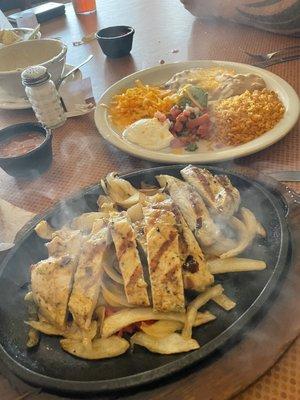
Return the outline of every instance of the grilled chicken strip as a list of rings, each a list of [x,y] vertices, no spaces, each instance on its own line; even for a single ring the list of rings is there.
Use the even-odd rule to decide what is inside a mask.
[[[178,233],[174,214],[170,211],[155,209],[147,207],[142,209],[145,217],[146,225],[147,255],[149,273],[151,285],[153,308],[155,310],[164,312],[175,311],[180,312],[184,311],[185,304],[183,283],[181,267],[181,261],[179,253]]]
[[[222,216],[231,216],[238,210],[240,203],[240,193],[231,183],[227,176],[217,175],[213,176],[208,170],[189,165],[180,171],[182,176],[201,196],[206,204],[213,213],[218,214],[222,214]]]
[[[50,242],[46,244],[48,250],[49,256],[58,257],[68,254],[76,259],[80,253],[82,238],[80,231],[78,230],[75,231],[67,229],[63,229],[55,232],[54,231],[53,238]]]
[[[91,319],[99,296],[100,288],[100,277],[103,258],[107,249],[108,229],[105,227],[96,234],[90,237],[85,241],[83,243],[77,269],[75,274],[73,287],[68,306],[75,322],[80,328],[88,329],[91,323]]]
[[[128,220],[125,211],[116,217],[111,217],[110,230],[115,247],[120,269],[123,277],[126,297],[129,304],[140,306],[149,306],[150,304],[147,292],[147,285],[144,278],[143,269],[137,248],[135,233]]]
[[[199,291],[203,291],[214,282],[214,277],[209,271],[203,254],[201,249],[198,243],[190,229],[182,216],[180,216],[179,244],[181,257],[183,262],[182,267],[183,273],[184,285],[185,289],[191,289]]]
[[[155,208],[170,210],[174,213],[179,233],[179,248],[182,265],[182,271],[184,283],[184,288],[193,290],[202,291],[213,283],[214,279],[213,275],[209,271],[202,250],[199,245],[192,232],[189,228],[179,209],[170,198],[167,200],[152,206]]]
[[[137,242],[140,246],[145,254],[147,253],[147,244],[145,230],[145,223],[144,219],[143,219],[130,224],[134,230]]]
[[[64,256],[57,258],[52,257],[41,261],[31,267],[31,283],[34,299],[39,308],[39,312],[51,323],[57,327],[64,328],[65,326],[67,314],[67,307],[71,290],[72,290],[73,279],[77,263],[74,259],[68,256]]]
[[[71,224],[71,228],[76,230],[80,230],[82,233],[87,234],[91,233],[91,231],[95,222],[96,221],[101,220],[106,217],[106,214],[102,212],[90,212],[88,213],[84,213],[77,217],[73,219],[72,223]]]
[[[160,175],[156,177],[161,187],[165,187],[174,202],[178,207],[189,227],[192,231],[199,243],[203,245],[208,246],[215,242],[219,234],[219,229],[210,216],[208,211],[199,193],[195,191],[191,185],[172,176],[166,175]]]

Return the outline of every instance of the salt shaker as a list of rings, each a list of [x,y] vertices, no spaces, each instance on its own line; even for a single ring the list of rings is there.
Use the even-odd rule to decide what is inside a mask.
[[[47,127],[53,129],[62,125],[66,120],[66,115],[64,111],[57,91],[54,83],[51,79],[51,76],[44,66],[32,66],[23,71],[21,76],[22,78],[22,83],[25,87],[25,91],[34,111],[38,121]]]

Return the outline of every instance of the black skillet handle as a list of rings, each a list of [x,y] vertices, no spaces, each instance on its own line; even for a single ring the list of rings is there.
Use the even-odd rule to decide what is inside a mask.
[[[290,188],[282,183],[268,176],[264,176],[262,182],[266,187],[274,193],[278,199],[279,196],[284,205],[286,219],[290,222],[294,222],[290,220],[296,215],[294,214],[300,214],[300,195]]]
[[[282,198],[286,205],[287,210],[286,215],[289,219],[291,214],[293,214],[296,210],[300,210],[300,195],[293,190],[287,186],[280,183],[279,192]]]
[[[280,182],[269,176],[262,173],[261,172],[247,167],[234,165],[234,168],[230,168],[229,171],[232,170],[232,172],[238,173],[252,180],[256,181],[266,188],[282,203],[282,207],[284,211],[291,237],[291,241],[293,244],[293,249],[295,249],[295,253],[300,254],[298,251],[298,247],[300,242],[300,195]],[[223,166],[228,170],[227,165]]]

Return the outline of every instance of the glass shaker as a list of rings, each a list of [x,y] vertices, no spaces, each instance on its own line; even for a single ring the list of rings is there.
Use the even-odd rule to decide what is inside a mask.
[[[40,122],[48,128],[53,129],[58,127],[64,124],[66,120],[66,116],[61,103],[60,98],[54,83],[51,79],[51,76],[44,66],[33,66],[26,69],[22,72],[22,83],[25,87],[25,91],[39,122]]]

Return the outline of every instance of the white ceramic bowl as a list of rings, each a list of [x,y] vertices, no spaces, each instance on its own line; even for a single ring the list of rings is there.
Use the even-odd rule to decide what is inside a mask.
[[[26,36],[31,33],[34,29],[26,28],[11,28],[13,29],[9,29],[14,32],[20,36],[20,41],[22,41],[26,40]],[[34,37],[32,37],[32,41],[34,39],[40,39],[41,37],[41,32],[39,31],[35,33]],[[10,45],[5,45],[2,43],[0,43],[0,48],[5,47]],[[12,44],[14,44],[13,42]]]
[[[46,67],[51,75],[53,81],[56,85],[61,76],[66,60],[67,46],[59,40],[51,39],[39,39],[20,42],[10,45],[0,49],[0,86],[7,95],[11,97],[26,97],[25,91],[21,81],[21,74],[23,70],[32,65],[42,65]]]

